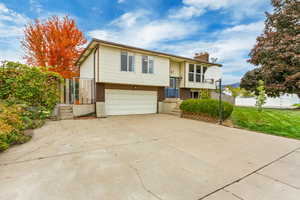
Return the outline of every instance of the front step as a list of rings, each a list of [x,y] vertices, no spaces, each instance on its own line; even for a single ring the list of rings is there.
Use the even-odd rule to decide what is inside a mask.
[[[173,111],[167,114],[169,114],[175,116],[181,117],[181,112],[175,111]]]
[[[64,106],[59,106],[59,118],[60,120],[64,120],[73,119],[74,118],[73,111],[73,107],[70,105],[62,105]]]

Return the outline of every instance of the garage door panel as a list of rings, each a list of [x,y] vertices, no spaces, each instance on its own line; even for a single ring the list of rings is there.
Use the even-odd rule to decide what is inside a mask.
[[[155,91],[151,91],[129,90],[118,90],[106,89],[105,92],[105,104],[106,114],[109,115],[117,115],[140,114],[145,114],[156,113],[157,109],[157,92]]]

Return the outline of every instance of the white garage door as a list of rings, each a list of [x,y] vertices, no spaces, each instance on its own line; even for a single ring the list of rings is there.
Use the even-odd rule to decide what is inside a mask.
[[[157,111],[157,92],[155,91],[151,91],[129,90],[122,90],[106,89],[105,92],[105,109],[106,115],[117,115],[140,114],[145,114],[156,113]]]

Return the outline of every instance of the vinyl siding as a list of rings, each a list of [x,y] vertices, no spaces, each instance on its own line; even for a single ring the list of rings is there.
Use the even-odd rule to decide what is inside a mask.
[[[153,56],[154,60],[154,74],[142,74],[142,63],[141,58],[142,54],[138,53],[135,53],[135,72],[124,72],[120,70],[120,54],[121,50],[117,48],[109,47],[101,45],[99,50],[99,68],[100,66],[99,73],[99,82],[111,83],[128,84],[142,85],[161,86],[169,86],[169,59],[157,56]]]
[[[170,76],[173,77],[180,77],[180,63],[176,62],[170,62]]]
[[[80,69],[80,78],[94,78],[94,68],[93,53],[91,53],[87,59],[81,64]]]

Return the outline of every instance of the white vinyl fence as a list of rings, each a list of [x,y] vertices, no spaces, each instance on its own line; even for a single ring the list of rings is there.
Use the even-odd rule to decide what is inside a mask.
[[[300,103],[300,100],[298,96],[294,94],[292,95],[291,95],[286,94],[279,97],[275,98],[268,97],[266,103],[263,107],[268,108],[291,108],[293,104]],[[240,106],[247,106],[251,107],[255,106],[256,101],[255,97],[248,98],[240,97],[236,97],[235,100],[235,105]]]

